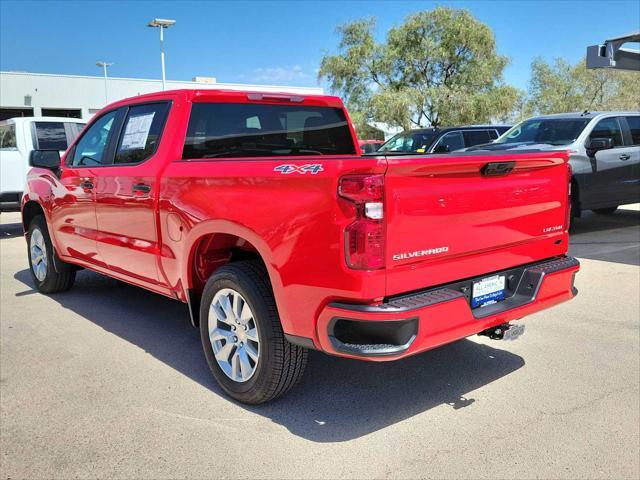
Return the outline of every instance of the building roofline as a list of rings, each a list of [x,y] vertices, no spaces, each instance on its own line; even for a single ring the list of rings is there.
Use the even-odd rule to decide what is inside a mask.
[[[241,87],[244,89],[254,89],[258,91],[263,88],[271,89],[275,88],[288,89],[315,89],[321,92],[323,87],[274,85],[235,83],[222,83],[218,82],[214,83],[196,82],[189,80],[166,80],[166,84],[191,84],[195,86],[202,87],[202,89],[214,89],[218,88],[223,89],[227,87]],[[0,71],[1,74],[49,77],[72,78],[77,78],[104,81],[104,77],[100,76],[82,75],[60,74],[43,73],[20,71]],[[108,76],[109,81],[146,82],[152,82],[162,84],[162,79],[148,79],[140,78],[118,77]]]
[[[60,122],[79,123],[86,124],[87,120],[81,118],[69,117],[45,116],[25,116],[23,117],[13,117],[0,121],[0,124],[5,124],[9,122],[13,123],[36,122]]]

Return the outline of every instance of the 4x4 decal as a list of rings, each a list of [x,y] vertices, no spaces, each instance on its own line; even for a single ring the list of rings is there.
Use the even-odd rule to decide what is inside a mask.
[[[314,175],[324,170],[321,164],[306,164],[301,166],[289,164],[285,164],[274,167],[274,171],[278,171],[283,174],[299,173],[302,174],[310,173]]]

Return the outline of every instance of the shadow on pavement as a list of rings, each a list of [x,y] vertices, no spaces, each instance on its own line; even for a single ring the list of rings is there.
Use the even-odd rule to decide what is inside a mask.
[[[640,266],[640,211],[622,208],[610,215],[600,215],[589,211],[584,213],[582,217],[576,220],[571,232],[569,254],[576,257]]]
[[[465,339],[438,349],[395,362],[373,363],[331,357],[312,350],[306,373],[300,385],[286,396],[266,405],[243,408],[264,416],[285,427],[294,434],[314,442],[338,442],[350,440],[376,431],[441,405],[447,405],[454,409],[464,408],[476,401],[469,393],[524,366],[522,357]],[[183,304],[89,271],[80,271],[72,291],[50,296],[56,301],[104,329],[141,348],[159,360],[219,395],[225,396],[212,377],[203,355],[198,332],[189,325],[187,309]],[[15,274],[15,278],[30,288],[16,295],[24,295],[33,290],[29,270],[23,270]]]
[[[23,235],[23,228],[21,223],[4,223],[0,225],[0,239],[11,238],[19,237]]]

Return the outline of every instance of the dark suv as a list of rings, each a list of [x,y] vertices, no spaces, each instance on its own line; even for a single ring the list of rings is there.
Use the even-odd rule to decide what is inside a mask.
[[[504,126],[487,125],[485,126],[466,126],[442,128],[429,128],[407,131],[396,135],[382,145],[376,153],[389,152],[420,153],[447,153],[476,145],[488,143],[494,140],[512,127]]]

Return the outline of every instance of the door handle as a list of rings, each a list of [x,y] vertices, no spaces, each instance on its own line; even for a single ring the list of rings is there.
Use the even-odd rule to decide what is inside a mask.
[[[631,157],[630,155],[625,153],[626,154],[621,154],[619,157],[619,159],[623,160],[627,160]]]
[[[91,190],[94,188],[94,184],[89,180],[85,180],[80,183],[81,188],[82,188],[85,190]]]
[[[151,190],[151,186],[142,183],[138,183],[138,184],[133,185],[133,192],[136,193],[149,193]]]

